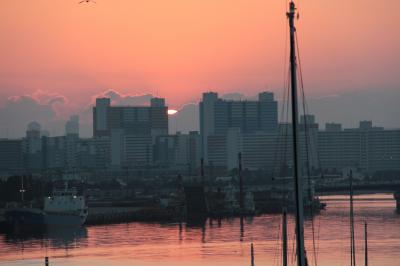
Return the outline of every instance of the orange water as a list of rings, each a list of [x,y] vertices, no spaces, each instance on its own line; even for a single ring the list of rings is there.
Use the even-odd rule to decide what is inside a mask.
[[[78,230],[49,231],[46,235],[26,236],[0,234],[0,265],[44,265],[44,256],[49,256],[51,265],[62,265],[66,266],[79,265],[122,265],[164,266],[181,265],[191,266],[204,265],[250,265],[250,242],[254,243],[256,265],[281,265],[281,215],[263,215],[258,217],[244,219],[241,227],[240,218],[218,221],[214,220],[195,226],[174,224],[134,223],[110,225],[91,226]],[[370,265],[391,266],[400,264],[400,215],[395,212],[395,202],[389,194],[356,196],[355,206],[356,240],[356,256],[359,266],[364,264],[364,221],[368,221],[369,259]],[[305,220],[305,236],[308,259],[313,264],[316,253],[318,265],[349,265],[349,208],[344,196],[326,196],[328,207],[314,218],[315,253],[313,248],[311,219]],[[293,265],[294,236],[293,217],[289,215],[289,265]]]

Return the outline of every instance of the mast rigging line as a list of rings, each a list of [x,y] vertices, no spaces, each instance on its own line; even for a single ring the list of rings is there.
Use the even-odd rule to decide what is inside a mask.
[[[303,78],[302,71],[302,67],[300,54],[299,43],[297,33],[295,30],[295,40],[297,51],[299,77],[301,93],[302,93],[302,102],[304,122],[304,131],[306,159],[306,165],[308,185],[309,200],[313,205],[313,199],[311,193],[311,175],[310,171],[311,165],[309,156],[310,156],[309,152],[310,154],[309,145],[311,149],[311,142],[308,121],[307,117],[308,111],[305,94]],[[311,205],[311,217],[312,237],[313,253],[314,261],[314,265],[317,266],[317,253],[315,239],[314,211],[314,207]]]
[[[301,59],[300,54],[299,44],[297,33],[297,31],[295,31],[295,35],[297,50],[298,62],[299,68],[300,84],[302,95],[302,102],[304,118],[304,122],[305,126],[307,125],[307,121],[306,114],[309,114],[309,110],[305,95],[303,78],[302,69]],[[323,177],[322,168],[322,166],[319,154],[318,149],[314,149],[316,150],[316,155],[318,162],[318,166],[320,170],[321,173],[321,177]],[[306,135],[310,136],[307,133],[307,127],[305,129],[306,131]],[[306,145],[306,148],[308,148],[308,145]],[[307,152],[307,157],[308,155],[308,150]]]

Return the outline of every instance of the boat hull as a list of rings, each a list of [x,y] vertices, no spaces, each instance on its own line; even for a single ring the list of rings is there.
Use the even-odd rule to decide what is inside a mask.
[[[86,215],[82,215],[66,213],[47,213],[39,209],[13,209],[5,212],[5,218],[7,223],[11,225],[16,225],[51,226],[78,226],[83,224],[86,220]]]

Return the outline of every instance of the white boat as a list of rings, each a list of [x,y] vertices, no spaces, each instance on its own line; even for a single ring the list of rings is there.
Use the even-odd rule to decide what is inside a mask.
[[[21,225],[66,226],[78,226],[84,224],[88,214],[88,210],[83,196],[78,196],[75,189],[70,189],[66,188],[62,190],[54,190],[52,196],[46,197],[44,199],[44,205],[43,209],[26,207],[14,208],[5,211],[5,218],[7,223],[13,225]]]

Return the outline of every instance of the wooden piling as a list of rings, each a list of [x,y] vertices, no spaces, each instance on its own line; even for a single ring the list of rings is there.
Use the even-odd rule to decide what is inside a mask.
[[[252,242],[251,244],[251,266],[255,266],[254,259],[254,247]]]

